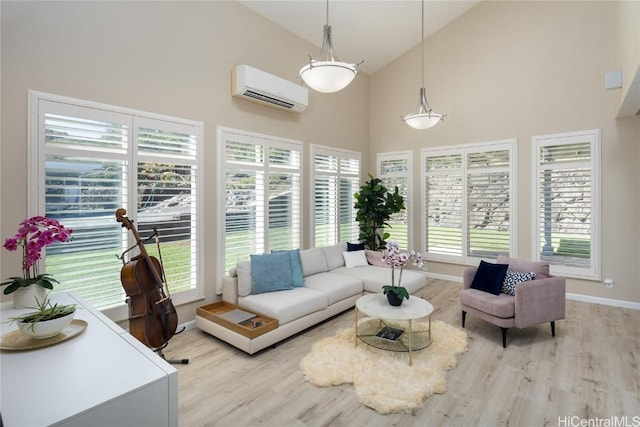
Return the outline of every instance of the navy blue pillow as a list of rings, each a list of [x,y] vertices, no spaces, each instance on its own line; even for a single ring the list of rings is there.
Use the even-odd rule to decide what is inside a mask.
[[[365,250],[365,246],[364,243],[358,243],[356,244],[347,242],[347,251],[351,252],[352,251],[356,251]]]
[[[480,263],[470,287],[471,288],[476,289],[496,295],[500,295],[501,288],[505,278],[508,267],[508,264],[492,264],[481,260]]]

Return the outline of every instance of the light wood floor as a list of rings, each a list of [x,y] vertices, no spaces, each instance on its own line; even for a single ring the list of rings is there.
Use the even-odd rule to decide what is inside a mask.
[[[190,365],[175,365],[179,371],[180,427],[223,426],[432,426],[445,425],[468,426],[569,426],[581,419],[625,417],[628,424],[640,420],[640,311],[567,300],[566,319],[556,323],[556,337],[552,338],[549,324],[520,330],[509,329],[506,349],[502,349],[500,329],[472,316],[467,316],[466,328],[469,338],[469,352],[458,356],[458,366],[447,373],[448,392],[428,398],[422,409],[414,414],[381,415],[357,402],[351,385],[318,388],[306,382],[298,364],[316,341],[334,334],[335,329],[353,326],[354,312],[350,310],[262,352],[251,356],[197,329],[192,329],[174,337],[165,351],[167,358],[189,357]],[[436,307],[432,318],[460,327],[459,284],[430,278],[424,296]]]

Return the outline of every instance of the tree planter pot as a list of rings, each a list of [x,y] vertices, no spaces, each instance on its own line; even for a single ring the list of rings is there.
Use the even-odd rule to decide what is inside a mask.
[[[21,332],[34,339],[44,339],[52,337],[60,333],[64,328],[70,324],[73,319],[75,314],[75,309],[74,311],[66,315],[50,320],[42,321],[38,321],[34,323],[17,321],[17,325]]]

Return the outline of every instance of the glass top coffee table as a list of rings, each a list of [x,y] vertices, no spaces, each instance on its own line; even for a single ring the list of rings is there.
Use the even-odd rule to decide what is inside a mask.
[[[390,351],[409,352],[409,366],[413,361],[413,352],[428,347],[431,343],[431,315],[433,311],[433,307],[428,301],[412,295],[408,300],[404,300],[401,306],[392,306],[388,303],[386,295],[379,293],[362,296],[356,301],[355,312],[355,332],[356,336],[355,345],[361,341],[373,347]],[[412,321],[428,317],[428,323]],[[359,323],[359,319],[362,315],[371,318],[363,320]]]

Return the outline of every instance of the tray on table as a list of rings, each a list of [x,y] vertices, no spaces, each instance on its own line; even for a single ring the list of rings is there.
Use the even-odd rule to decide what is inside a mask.
[[[197,315],[201,317],[225,327],[248,338],[254,338],[277,328],[278,326],[278,320],[239,306],[224,301],[220,301],[197,308]],[[222,316],[235,310],[241,310],[242,312],[253,313],[255,317],[237,323],[227,319]]]

